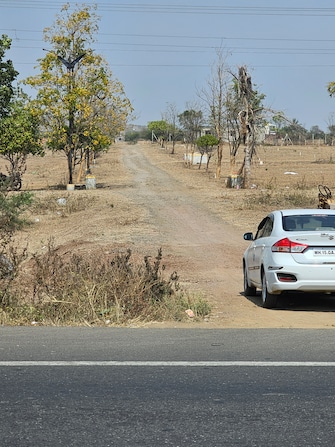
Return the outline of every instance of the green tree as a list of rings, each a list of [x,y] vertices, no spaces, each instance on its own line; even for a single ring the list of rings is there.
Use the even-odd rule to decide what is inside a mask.
[[[76,165],[83,162],[85,156],[88,164],[90,150],[96,152],[106,150],[120,132],[125,129],[128,117],[133,110],[130,102],[126,96],[122,83],[114,78],[106,61],[93,50],[94,35],[98,29],[98,20],[94,6],[77,6],[71,13],[69,3],[64,6],[51,27],[44,30],[44,39],[51,47],[44,58],[39,60],[41,73],[27,79],[25,82],[38,90],[35,102],[35,109],[40,115],[45,133],[46,143],[49,148],[55,151],[64,151],[67,156],[69,183],[73,183],[73,173]]]
[[[6,51],[10,49],[11,44],[11,40],[7,35],[2,35],[0,42],[0,154],[8,163],[6,167],[9,174],[8,181],[3,182],[5,174],[1,177],[3,187],[21,185],[21,176],[25,169],[26,165],[26,159],[29,154],[33,154],[42,153],[38,129],[39,125],[37,117],[31,112],[29,98],[19,89],[13,86],[13,82],[18,74],[10,60],[4,61]]]
[[[5,54],[11,47],[11,40],[8,36],[3,34],[0,39],[0,119],[7,115],[9,113],[10,103],[14,94],[14,89],[12,85],[18,74],[18,73],[14,68],[13,64],[11,60],[4,60]]]
[[[22,91],[17,91],[17,96],[13,99],[8,107],[7,115],[0,120],[0,154],[10,165],[6,167],[10,178],[14,179],[17,174],[21,177],[26,168],[26,160],[29,155],[43,155],[43,149],[39,131],[39,120],[30,107],[30,102],[27,96]]]
[[[207,134],[198,138],[196,142],[197,145],[201,154],[201,158],[199,166],[199,170],[200,169],[202,161],[203,155],[206,154],[207,156],[206,170],[208,170],[209,163],[212,155],[213,154],[214,146],[218,145],[219,141],[217,138],[212,135],[208,134]]]
[[[282,128],[282,130],[284,137],[283,139],[285,144],[301,144],[304,142],[307,137],[307,130],[301,125],[297,119],[292,119],[286,126]]]
[[[285,136],[285,133],[284,128],[287,123],[287,119],[282,112],[279,112],[272,117],[272,120],[274,124],[276,129],[276,133],[277,137],[282,138],[286,137]]]
[[[204,121],[203,114],[201,110],[196,110],[193,108],[189,108],[191,109],[186,110],[182,113],[178,115],[179,124],[181,126],[185,142],[187,146],[189,145],[194,146],[197,138],[199,137]]]
[[[149,130],[152,134],[152,139],[154,138],[160,143],[161,147],[164,147],[164,142],[167,140],[169,132],[169,127],[168,123],[164,120],[160,120],[158,121],[153,121],[149,122],[147,126]]]
[[[315,139],[323,140],[325,137],[325,132],[317,125],[315,125],[311,127],[307,135],[307,138],[310,139],[314,140]]]

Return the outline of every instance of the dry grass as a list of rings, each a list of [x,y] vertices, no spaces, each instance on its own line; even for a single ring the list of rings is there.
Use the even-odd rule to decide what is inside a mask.
[[[88,208],[93,206],[95,202],[95,198],[88,194],[83,191],[80,195],[76,195],[63,191],[62,195],[58,192],[50,192],[45,195],[41,196],[35,196],[34,202],[30,208],[30,213],[46,214],[55,213],[64,217],[68,216],[71,214],[88,209]]]
[[[0,324],[79,325],[122,325],[150,321],[180,321],[188,318],[185,311],[191,309],[195,318],[202,318],[209,314],[210,307],[207,301],[198,296],[190,296],[179,287],[177,272],[165,276],[165,267],[162,263],[162,252],[160,248],[155,259],[145,255],[143,263],[133,262],[131,250],[118,254],[111,259],[102,254],[94,257],[75,254],[67,256],[58,251],[50,240],[47,253],[41,256],[35,256],[30,264],[30,281],[23,283],[23,278],[27,279],[27,271],[19,275],[18,281],[14,281],[11,289],[7,291],[6,300],[2,300],[2,311],[0,315]]]

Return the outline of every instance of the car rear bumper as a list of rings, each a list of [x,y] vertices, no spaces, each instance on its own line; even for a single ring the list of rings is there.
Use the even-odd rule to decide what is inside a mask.
[[[306,266],[300,269],[296,270],[283,269],[275,271],[267,271],[266,273],[267,285],[269,293],[279,293],[283,291],[322,292],[335,292],[335,265],[330,266]],[[292,275],[297,279],[294,281],[280,281],[277,274],[282,274]]]

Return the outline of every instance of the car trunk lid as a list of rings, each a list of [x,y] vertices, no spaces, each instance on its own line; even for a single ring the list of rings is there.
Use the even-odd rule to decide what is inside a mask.
[[[290,234],[289,239],[293,242],[303,244],[309,246],[301,253],[290,253],[295,261],[300,264],[335,264],[335,231],[328,232],[330,231],[314,232],[301,234]]]

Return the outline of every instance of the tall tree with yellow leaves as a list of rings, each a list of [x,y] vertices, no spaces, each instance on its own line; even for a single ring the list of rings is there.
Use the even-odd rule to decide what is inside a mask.
[[[94,36],[98,29],[98,17],[93,6],[88,5],[76,6],[72,11],[69,3],[63,6],[54,23],[51,27],[44,30],[44,39],[48,46],[45,57],[39,60],[40,74],[28,78],[25,83],[37,89],[37,95],[35,101],[35,110],[39,113],[46,141],[47,147],[54,151],[64,151],[67,157],[68,165],[68,181],[72,184],[75,166],[83,161],[91,151],[97,152],[107,150],[114,139],[125,128],[127,120],[133,109],[129,100],[126,96],[122,83],[113,77],[111,70],[103,57],[95,53],[93,48]]]

